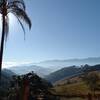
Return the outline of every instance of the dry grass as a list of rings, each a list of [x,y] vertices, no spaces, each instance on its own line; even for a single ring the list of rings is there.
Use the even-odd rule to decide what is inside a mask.
[[[75,94],[85,94],[83,93],[88,94],[86,93],[90,92],[87,86],[82,82],[79,83],[69,84],[59,86],[55,86],[55,89],[58,95],[59,94],[65,95],[68,94],[66,95],[70,94],[68,95]]]

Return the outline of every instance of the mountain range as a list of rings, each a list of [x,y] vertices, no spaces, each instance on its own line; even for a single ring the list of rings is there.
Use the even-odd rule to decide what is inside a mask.
[[[71,66],[75,65],[78,66],[88,64],[89,65],[93,65],[100,64],[100,57],[88,57],[90,58],[78,59],[74,59],[60,60],[51,60],[43,61],[39,63],[35,63],[35,65],[36,65],[44,67],[53,69],[53,71],[55,71],[62,68],[67,66]]]
[[[75,59],[61,60],[50,60],[44,61],[37,63],[33,63],[25,65],[13,66],[9,68],[8,69],[17,74],[23,74],[33,71],[40,76],[43,77],[50,74],[51,73],[61,69],[65,67],[71,66],[75,65],[76,66],[86,65],[84,64],[93,65],[100,64],[100,57],[91,57],[89,58],[79,59]]]
[[[0,85],[1,83],[0,88],[1,90],[6,87],[6,89],[9,85],[10,80],[11,80],[13,75],[17,75],[15,73],[10,70],[6,69],[3,69],[1,73],[1,81]]]
[[[100,63],[99,65],[95,65],[91,66],[86,64],[86,65],[79,67],[75,66],[71,66],[63,68],[54,72],[50,74],[45,77],[46,79],[47,80],[51,82],[52,83],[54,83],[58,81],[70,78],[82,75],[82,74],[93,71],[99,71],[100,73]]]
[[[34,71],[34,73],[35,73],[40,76],[43,77],[46,75],[50,74],[52,71],[50,68],[45,68],[40,66],[34,65],[22,65],[24,66],[20,65],[22,66],[17,66],[11,67],[8,69],[15,73],[20,75],[23,74],[24,74]]]
[[[50,73],[50,69],[48,72],[48,69],[40,67],[41,66],[29,66],[13,67],[9,70],[7,69],[3,69],[2,73],[2,77],[4,81],[5,81],[9,80],[12,75],[19,74],[25,74],[30,72],[33,71],[36,73],[37,70],[37,74],[41,76],[47,80],[48,81],[52,83],[54,83],[61,80],[68,78],[79,76],[87,72],[94,71],[99,71],[100,73],[100,64],[96,65],[89,65],[85,64],[87,65],[75,66],[71,66],[67,67],[69,66],[60,69],[56,71],[52,72],[52,70]]]

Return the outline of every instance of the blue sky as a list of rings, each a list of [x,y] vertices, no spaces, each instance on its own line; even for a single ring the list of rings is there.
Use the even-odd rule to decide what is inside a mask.
[[[27,10],[26,10],[32,21],[32,30],[31,28],[30,32],[26,26],[26,39],[24,42],[24,37],[23,32],[20,26],[17,22],[16,20],[12,15],[10,18],[10,30],[8,40],[5,46],[4,55],[4,62],[9,62],[13,63],[14,62],[19,64],[21,62],[25,63],[26,62],[37,62],[45,60],[54,59],[62,59],[77,58],[96,57],[100,56],[100,5],[100,0],[25,0]]]

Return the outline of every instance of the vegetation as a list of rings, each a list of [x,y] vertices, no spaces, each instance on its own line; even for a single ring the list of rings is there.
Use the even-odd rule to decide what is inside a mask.
[[[99,89],[100,85],[99,81],[100,83],[100,78],[99,74],[98,74],[95,72],[89,72],[91,73],[86,73],[82,78],[85,83],[86,83],[90,90],[94,92],[95,95],[95,91],[100,89],[100,87]]]
[[[11,13],[15,15],[15,16],[18,20],[24,32],[25,32],[24,27],[22,21],[23,21],[27,22],[25,23],[28,24],[29,28],[31,28],[31,22],[25,11],[26,9],[25,5],[23,0],[0,0],[0,13],[2,16],[2,34],[0,44],[0,77],[1,75],[2,61],[3,55],[4,41],[5,40],[7,40],[7,38],[9,30],[9,19],[8,14]]]
[[[59,100],[59,99],[55,97],[57,96],[52,95],[51,90],[50,92],[50,88],[54,87],[52,85],[52,84],[41,78],[34,73],[32,72],[27,74],[19,76],[14,75],[11,81],[10,80],[10,84],[9,88],[7,88],[3,91],[4,90],[0,91],[0,100],[4,100],[4,98],[7,100],[40,100],[40,98],[44,100]]]
[[[91,98],[100,98],[100,77],[99,70],[95,71],[96,70],[91,70],[88,68],[89,70],[83,73],[84,74],[79,74],[72,77],[66,78],[55,83],[54,86],[50,83],[46,81],[47,80],[41,78],[33,72],[23,75],[14,75],[14,73],[7,70],[4,70],[2,76],[3,74],[2,80],[3,78],[2,85],[0,88],[0,100],[16,100],[17,97],[17,100],[25,100],[26,97],[27,99],[28,100],[33,100],[33,99],[37,100],[41,99],[46,100],[80,100],[87,100],[88,97],[88,100],[91,100]],[[12,74],[13,76],[12,78],[11,76]],[[95,89],[95,93],[94,95],[94,91]],[[96,69],[98,68],[96,67],[95,67]],[[10,72],[10,75],[9,74]]]
[[[80,99],[85,100],[87,100],[87,98],[100,98],[100,79],[99,72],[95,71],[91,71],[93,72],[88,72],[88,73],[86,71],[86,73],[77,77],[75,77],[63,80],[59,82],[58,81],[58,85],[56,82],[54,89],[56,90],[56,95],[58,95],[62,97],[63,99],[61,100],[67,100],[66,98],[70,97],[70,98],[74,98],[71,100],[82,100]],[[79,99],[75,99],[78,97],[79,97]],[[68,84],[67,82],[68,79]],[[91,100],[93,99],[88,99]],[[87,73],[87,75],[85,74]],[[94,93],[95,91],[95,95]],[[71,99],[67,99],[69,100]],[[75,81],[76,80],[78,81]]]
[[[88,87],[87,86],[87,85],[82,82],[78,82],[80,83],[74,83],[70,84],[72,83],[69,84],[57,85],[56,84],[55,88],[57,92],[57,94],[65,95],[69,95],[68,94],[70,95],[75,94],[82,94],[86,93],[86,95],[89,91]]]

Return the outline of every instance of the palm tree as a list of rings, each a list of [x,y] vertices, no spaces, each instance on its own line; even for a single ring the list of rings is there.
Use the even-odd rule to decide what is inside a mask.
[[[3,57],[3,53],[4,43],[6,42],[9,31],[9,18],[8,14],[11,13],[15,15],[15,16],[18,20],[18,21],[20,24],[25,34],[25,31],[22,21],[26,21],[25,22],[29,27],[30,30],[31,28],[31,21],[25,11],[26,11],[26,9],[25,4],[23,0],[0,0],[0,13],[2,17],[2,29],[1,40],[0,44],[1,42],[0,49],[0,78],[1,76],[2,63]]]

